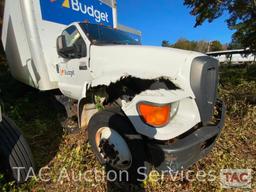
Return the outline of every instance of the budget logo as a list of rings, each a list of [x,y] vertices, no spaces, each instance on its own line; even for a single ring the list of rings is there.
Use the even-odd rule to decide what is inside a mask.
[[[63,4],[61,5],[66,8],[70,8],[70,5],[69,0],[64,0]]]
[[[221,187],[224,188],[230,189],[231,188],[251,188],[252,174],[252,170],[250,169],[222,169],[220,173],[220,177]]]
[[[89,5],[79,2],[79,0],[64,0],[62,4],[62,7],[66,8],[70,8],[75,11],[80,12],[85,15],[87,14],[88,16],[93,17],[94,17],[96,22],[100,23],[101,21],[110,23],[109,22],[109,16],[107,12],[103,12],[99,10],[96,9],[93,5]],[[56,0],[51,0],[52,3],[56,2]]]
[[[66,8],[70,8],[70,4],[69,0],[61,0],[63,1],[62,6]],[[50,0],[51,3],[54,3],[58,0]]]
[[[110,26],[113,27],[113,14],[112,7],[109,6],[103,3],[99,0],[40,0],[42,16],[43,19],[49,21],[62,24],[68,25],[73,22],[81,22],[86,20],[91,23],[102,24],[106,26]]]

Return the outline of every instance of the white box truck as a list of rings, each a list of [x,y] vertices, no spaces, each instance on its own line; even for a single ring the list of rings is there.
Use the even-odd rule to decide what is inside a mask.
[[[200,53],[169,48],[142,46],[140,42],[140,33],[118,24],[115,0],[19,0],[12,1],[8,0],[5,5],[2,40],[12,75],[20,81],[43,91],[46,90],[59,89],[64,95],[77,101],[77,113],[80,127],[85,128],[88,132],[89,141],[96,156],[101,163],[117,171],[126,170],[130,173],[128,178],[131,182],[143,179],[150,166],[145,165],[153,165],[158,171],[176,171],[187,168],[208,153],[212,148],[223,127],[225,108],[221,101],[216,98],[218,79],[218,61]]]

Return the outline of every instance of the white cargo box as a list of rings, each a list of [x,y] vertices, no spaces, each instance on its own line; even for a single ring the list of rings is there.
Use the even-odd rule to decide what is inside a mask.
[[[56,71],[56,65],[58,62],[58,57],[56,49],[56,40],[64,28],[71,23],[86,21],[92,23],[98,23],[113,27],[117,27],[116,9],[115,8],[116,3],[112,0],[98,1],[100,0],[14,0],[7,0],[5,4],[3,29],[2,32],[2,38],[3,46],[5,50],[12,75],[18,80],[26,84],[41,90],[49,90],[58,88],[58,77]]]

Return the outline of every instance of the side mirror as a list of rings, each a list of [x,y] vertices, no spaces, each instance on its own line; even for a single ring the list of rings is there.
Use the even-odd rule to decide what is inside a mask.
[[[64,35],[60,35],[59,37],[58,35],[57,41],[57,45],[58,49],[62,49],[62,48],[66,47],[65,35],[64,37]]]
[[[67,47],[65,39],[65,36],[64,35],[60,35],[57,39],[57,51],[58,55],[64,58],[69,59],[74,58],[75,53],[76,51],[74,47]]]

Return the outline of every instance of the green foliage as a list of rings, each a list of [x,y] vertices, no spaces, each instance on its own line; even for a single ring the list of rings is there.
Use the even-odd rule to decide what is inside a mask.
[[[236,86],[240,84],[244,81],[253,81],[255,84],[256,78],[256,64],[252,65],[246,66],[234,66],[224,65],[220,67],[220,80],[221,84],[230,85]]]
[[[223,48],[222,44],[218,41],[214,41],[211,43],[206,41],[200,40],[202,41],[190,41],[184,38],[180,38],[176,43],[172,44],[168,43],[170,42],[166,40],[162,41],[162,46],[165,47],[170,47],[187,50],[196,51],[200,52],[205,53],[208,51],[215,51],[222,50]]]
[[[194,41],[190,41],[186,39],[180,39],[172,46],[175,48],[183,49],[188,50],[195,50],[196,46],[196,42]]]
[[[99,97],[101,96],[97,96],[95,97],[96,109],[100,110],[100,111],[104,109],[104,105],[103,104],[104,98]]]
[[[170,41],[164,40],[162,42],[162,47],[171,47],[171,44],[168,42]]]
[[[212,41],[210,44],[210,51],[219,51],[223,50],[222,45],[220,41],[214,40],[216,41]]]
[[[237,68],[226,66],[222,66],[221,68],[220,77],[220,81],[221,83],[226,85],[228,84],[232,85],[236,85],[240,84],[242,80],[245,75],[246,70],[243,68]]]
[[[196,16],[196,22],[195,27],[196,27],[202,24],[207,20],[211,22],[222,15],[226,12],[228,12],[230,16],[227,20],[228,27],[233,30],[235,30],[233,37],[234,40],[241,43],[244,48],[249,47],[252,51],[256,51],[256,0],[218,0],[214,1],[200,0],[184,0],[185,5],[192,9],[190,13],[194,16]]]
[[[248,66],[246,73],[246,78],[247,76],[248,80],[253,81],[251,80],[256,81],[256,64]]]
[[[3,192],[15,191],[16,190],[15,187],[14,182],[5,182],[4,175],[0,173],[0,191]]]
[[[0,190],[2,188],[2,184],[4,181],[4,176],[1,172],[0,175]]]
[[[245,66],[231,66],[225,65],[220,68],[220,81],[222,86],[219,90],[219,93],[223,100],[226,102],[227,106],[227,112],[230,118],[240,118],[246,115],[249,109],[247,104],[256,104],[256,65],[251,65],[247,67]]]
[[[235,86],[234,86],[230,84],[225,85],[224,88],[220,89],[219,93],[223,100],[226,102],[227,106],[227,112],[230,118],[240,118],[245,116],[249,110],[248,105],[252,104],[256,104],[255,96],[256,94],[256,83],[252,81],[247,81],[243,79],[239,81],[241,82]]]
[[[204,53],[208,51],[209,43],[209,42],[202,40],[201,41],[197,41],[197,43],[196,50],[194,51],[198,51]]]
[[[237,41],[233,39],[231,43],[227,45],[229,46],[228,47],[227,46],[228,50],[238,49],[242,49],[243,47],[240,42]]]

